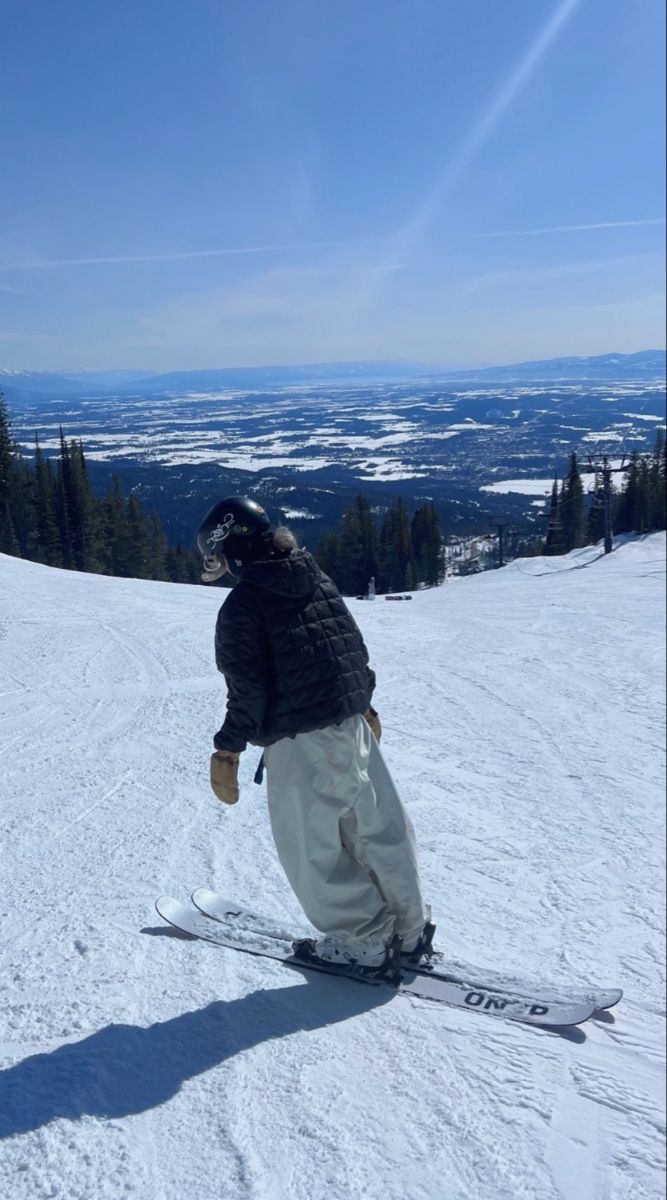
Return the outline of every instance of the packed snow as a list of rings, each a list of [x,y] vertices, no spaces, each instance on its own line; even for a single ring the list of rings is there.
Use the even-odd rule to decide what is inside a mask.
[[[162,892],[184,900],[200,884],[234,896],[298,934],[309,930],[272,847],[263,789],[252,782],[260,752],[252,748],[242,758],[240,804],[226,810],[208,788],[208,755],[224,709],[224,684],[213,664],[212,637],[221,590],[75,574],[0,556],[0,699],[2,910],[0,1074],[0,1194],[13,1199],[118,1200],[358,1200],[652,1200],[663,1194],[664,534],[626,542],[605,558],[597,547],[559,559],[532,559],[415,595],[411,604],[348,602],[366,637],[379,680],[375,701],[384,724],[383,750],[417,828],[424,884],[445,956],[493,980],[512,977],[558,988],[619,984],[627,993],[619,1007],[564,1035],[318,975],[180,937],[161,923],[152,905]]]

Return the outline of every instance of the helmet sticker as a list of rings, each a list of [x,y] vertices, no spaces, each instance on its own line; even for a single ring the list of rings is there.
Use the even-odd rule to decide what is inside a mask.
[[[233,514],[227,513],[220,524],[215,528],[211,532],[206,540],[213,550],[220,541],[224,541],[228,537],[235,522],[235,518]]]

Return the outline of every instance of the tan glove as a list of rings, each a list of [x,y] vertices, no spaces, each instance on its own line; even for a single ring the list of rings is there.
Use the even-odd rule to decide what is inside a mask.
[[[239,798],[238,775],[239,753],[228,751],[216,751],[211,755],[210,766],[210,776],[211,786],[217,798],[227,804],[234,804],[238,802]]]
[[[371,706],[363,715],[370,727],[379,745],[382,734],[382,726],[377,711]]]

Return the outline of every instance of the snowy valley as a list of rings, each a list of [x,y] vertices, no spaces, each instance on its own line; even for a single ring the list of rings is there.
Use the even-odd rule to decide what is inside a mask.
[[[564,1036],[281,966],[177,936],[157,918],[153,901],[164,892],[185,900],[198,884],[232,895],[298,934],[310,932],[274,855],[263,789],[252,782],[260,752],[251,747],[242,759],[240,804],[225,811],[208,788],[208,754],[224,710],[224,683],[213,662],[213,627],[223,592],[213,589],[77,574],[0,555],[0,834],[2,941],[0,1064],[0,1194],[16,1200],[209,1200],[658,1200],[664,1179],[664,533],[625,541],[607,558],[597,546],[560,558],[518,560],[504,569],[416,593],[411,604],[348,601],[366,639],[379,682],[375,698],[384,726],[383,750],[416,827],[426,894],[432,905],[439,949],[462,970],[557,987],[623,986],[622,1005]]]
[[[117,473],[161,519],[172,542],[188,546],[202,510],[220,494],[251,494],[295,523],[310,547],[316,547],[323,532],[337,528],[343,510],[361,491],[373,506],[389,507],[400,494],[410,508],[434,500],[447,533],[459,536],[487,534],[491,517],[508,516],[528,535],[546,535],[546,503],[555,475],[562,479],[571,452],[577,452],[582,466],[606,454],[619,461],[634,452],[650,453],[665,422],[664,353],[661,370],[653,366],[654,376],[625,376],[629,366],[611,355],[616,373],[605,379],[545,380],[538,374],[495,383],[487,377],[471,380],[344,381],[333,384],[294,383],[271,387],[221,386],[225,373],[196,373],[128,384],[129,391],[80,393],[71,379],[60,379],[61,395],[17,388],[17,376],[0,376],[0,387],[6,387],[13,429],[25,456],[34,453],[36,433],[47,457],[59,454],[61,425],[68,439],[82,439],[91,480],[100,495],[108,490],[110,473]]]

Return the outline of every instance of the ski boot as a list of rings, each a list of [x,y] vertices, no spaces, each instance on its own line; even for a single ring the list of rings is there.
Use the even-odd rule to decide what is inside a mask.
[[[330,936],[325,936],[319,939],[298,939],[292,943],[295,957],[314,965],[321,964],[323,969],[336,971],[349,976],[361,978],[371,981],[384,982],[397,986],[400,981],[401,955],[401,939],[395,935],[388,945],[377,950],[353,949],[337,938]]]

